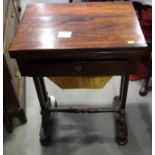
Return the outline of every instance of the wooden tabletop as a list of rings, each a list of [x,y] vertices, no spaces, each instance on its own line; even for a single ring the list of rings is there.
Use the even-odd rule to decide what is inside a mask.
[[[146,47],[146,43],[139,24],[136,14],[131,2],[85,2],[87,3],[81,2],[83,3],[72,3],[50,4],[31,4],[27,6],[25,11],[24,16],[20,24],[18,31],[9,51],[12,57],[25,56],[25,54],[33,55],[40,54],[52,53],[60,51],[81,51],[94,50],[109,51],[113,50],[117,51],[122,50],[131,50],[133,49],[140,50]]]

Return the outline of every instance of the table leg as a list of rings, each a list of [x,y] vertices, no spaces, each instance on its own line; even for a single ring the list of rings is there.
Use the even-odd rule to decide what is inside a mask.
[[[41,109],[42,120],[40,132],[40,141],[42,145],[46,145],[50,143],[51,139],[51,135],[54,123],[53,124],[54,120],[54,113],[49,112],[49,111],[55,103],[55,99],[51,100],[50,96],[49,98],[48,96],[45,85],[44,80],[42,77],[33,77],[34,82],[35,86],[39,101]]]
[[[126,144],[128,140],[127,139],[128,134],[127,129],[126,117],[125,112],[126,103],[127,93],[128,88],[129,76],[122,76],[121,82],[120,95],[121,96],[118,96],[114,97],[113,108],[114,106],[114,108],[119,110],[119,112],[114,112],[114,117],[116,129],[116,142],[120,145],[124,145]]]
[[[121,76],[121,77],[120,90],[120,94],[119,98],[121,101],[122,96],[123,86],[123,76]]]
[[[12,121],[8,113],[5,105],[4,104],[3,113],[3,121],[7,131],[10,133],[14,132],[13,131],[13,126]]]

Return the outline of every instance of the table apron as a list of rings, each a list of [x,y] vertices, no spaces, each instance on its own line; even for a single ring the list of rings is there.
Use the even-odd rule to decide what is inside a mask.
[[[40,61],[42,62],[34,61],[18,61],[18,63],[21,73],[22,76],[93,76],[112,75],[127,75],[132,73],[137,73],[138,69],[139,62],[134,60],[131,60],[122,59],[118,60],[113,60],[93,61],[84,61],[62,62],[58,62]]]

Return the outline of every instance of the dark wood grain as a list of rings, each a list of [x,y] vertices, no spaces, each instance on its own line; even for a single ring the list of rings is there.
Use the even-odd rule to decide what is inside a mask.
[[[131,49],[130,50],[142,51],[146,45],[142,32],[140,27],[133,7],[130,2],[89,2],[91,3],[53,4],[31,4],[26,7],[25,13],[17,34],[15,38],[9,51],[12,57],[25,57],[28,52],[30,57],[39,55],[50,56],[59,52],[59,55],[64,52],[68,52],[73,53],[80,52],[81,54],[87,51],[97,50],[98,51],[111,51],[113,48],[116,51]],[[72,32],[71,38],[58,38],[57,36],[60,31],[68,31]]]

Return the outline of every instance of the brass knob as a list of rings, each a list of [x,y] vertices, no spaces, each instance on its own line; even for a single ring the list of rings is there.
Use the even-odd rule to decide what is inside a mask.
[[[75,67],[75,71],[80,72],[82,70],[82,66],[80,65],[76,65]]]

